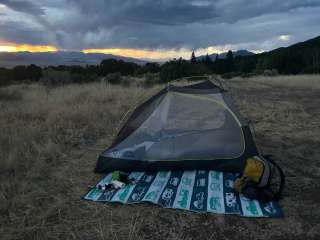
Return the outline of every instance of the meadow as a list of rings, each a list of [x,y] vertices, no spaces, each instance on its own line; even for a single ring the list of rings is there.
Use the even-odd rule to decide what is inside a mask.
[[[281,165],[287,177],[286,187],[280,204],[286,216],[282,219],[252,219],[214,214],[198,214],[176,210],[166,209],[150,204],[124,205],[118,204],[102,204],[84,201],[80,198],[85,194],[89,186],[94,185],[102,176],[93,173],[97,157],[110,143],[127,111],[163,86],[159,85],[152,88],[144,88],[138,85],[124,86],[100,83],[72,84],[49,89],[40,84],[20,84],[0,88],[0,239],[169,239],[302,239],[320,239],[320,233],[320,109],[320,75],[299,75],[291,76],[236,78],[225,81],[243,115],[252,121],[255,127],[255,139],[261,152],[274,155],[275,160]]]

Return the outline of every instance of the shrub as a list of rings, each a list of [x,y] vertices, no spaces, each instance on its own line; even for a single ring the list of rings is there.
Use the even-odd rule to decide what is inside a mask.
[[[320,73],[320,65],[318,66],[309,66],[303,69],[302,73],[310,74],[315,73]]]
[[[48,68],[48,69],[43,70],[43,76],[41,80],[42,83],[48,88],[54,87],[66,84],[71,82],[71,76],[69,72],[67,71],[59,71]]]
[[[263,75],[266,76],[277,76],[278,74],[278,73],[277,69],[273,69],[269,70],[271,69],[266,69],[265,71],[264,69]]]
[[[255,72],[251,72],[253,73],[242,73],[240,76],[243,78],[249,78],[255,76],[257,76],[257,73]]]
[[[192,64],[188,61],[184,60],[180,58],[180,59],[176,60],[172,60],[162,65],[160,75],[161,82],[168,82],[172,80],[174,80],[185,77],[203,75],[212,73],[211,72],[211,70],[206,66],[200,63],[196,63]]]
[[[118,72],[126,76],[127,75],[131,75],[138,71],[141,67],[137,64],[132,62],[126,62],[122,60],[110,59],[105,59],[107,60],[103,60],[99,66],[100,71],[100,75],[106,76],[107,75],[111,73],[118,73]]]
[[[120,84],[122,80],[122,77],[120,72],[115,72],[117,73],[111,73],[105,76],[104,81],[107,83],[116,84]]]
[[[235,77],[239,75],[239,73],[233,72],[228,72],[230,73],[225,73],[220,76],[224,79],[230,79]]]
[[[181,59],[176,60],[176,59],[169,61],[162,65],[160,75],[161,82],[168,82],[172,80],[188,76],[190,76],[194,75],[192,71],[192,65],[187,61],[180,58]]]
[[[156,84],[160,82],[160,77],[159,73],[153,73],[155,74],[149,73],[145,73],[147,74],[144,74],[145,79],[144,82],[144,87],[151,87]]]
[[[121,85],[125,87],[129,87],[131,85],[132,79],[128,76],[121,79]]]

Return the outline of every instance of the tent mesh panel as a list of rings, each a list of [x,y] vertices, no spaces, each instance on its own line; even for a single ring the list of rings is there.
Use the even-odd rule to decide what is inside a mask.
[[[244,152],[245,144],[242,130],[237,120],[228,108],[221,101],[221,97],[214,98],[214,95],[208,95],[186,94],[174,92],[168,92],[165,96],[156,102],[157,107],[151,113],[149,108],[144,109],[149,113],[140,112],[140,117],[146,118],[131,134],[118,144],[103,154],[106,156],[116,158],[153,161],[170,160],[187,160],[225,158],[234,158],[238,157]],[[129,128],[134,128],[136,121],[141,122],[138,118],[133,121],[129,122]]]

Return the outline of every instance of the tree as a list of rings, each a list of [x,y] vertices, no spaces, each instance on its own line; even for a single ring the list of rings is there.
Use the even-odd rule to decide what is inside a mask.
[[[197,59],[196,59],[194,51],[192,51],[191,57],[190,61],[192,65],[193,64],[197,63]]]
[[[234,59],[233,54],[231,50],[229,50],[226,56],[226,64],[227,64],[226,68],[227,72],[232,72],[234,68]]]
[[[28,79],[34,81],[39,81],[42,76],[42,71],[41,67],[37,66],[33,64],[30,65],[26,68]]]
[[[205,65],[200,63],[194,64],[191,63],[191,61],[184,60],[181,58],[177,60],[172,60],[165,63],[161,66],[160,76],[160,80],[163,82],[167,82],[171,80],[177,79],[185,77],[207,74],[211,73],[210,69],[206,66]]]
[[[161,67],[160,66],[158,63],[151,62],[150,64],[149,62],[147,63],[139,69],[137,73],[139,74],[150,73],[156,73],[160,72]]]
[[[123,75],[133,75],[142,67],[138,65],[138,64],[130,62],[126,62],[122,60],[110,59],[105,59],[107,60],[102,60],[99,67],[100,69],[100,75],[105,76],[110,73],[114,73],[119,72]]]
[[[12,82],[13,78],[13,71],[12,69],[8,69],[0,67],[0,87],[3,86],[8,85]]]
[[[210,65],[211,65],[212,61],[208,54],[207,52],[204,62],[207,66]]]
[[[26,80],[27,78],[27,70],[26,66],[20,65],[13,67],[13,79],[17,81],[22,80]]]
[[[228,61],[231,61],[229,62],[233,61],[233,54],[231,50],[230,49],[227,53],[226,57]]]
[[[234,65],[234,69],[236,72],[243,73],[249,73],[255,70],[257,65],[257,61],[256,56],[239,56],[235,58]]]

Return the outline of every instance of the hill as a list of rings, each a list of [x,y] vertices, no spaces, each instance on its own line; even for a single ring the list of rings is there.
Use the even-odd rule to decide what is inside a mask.
[[[320,73],[320,35],[318,37],[286,47],[279,48],[268,52],[263,53],[250,56],[242,57],[238,58],[235,63],[237,71],[242,72],[250,72],[255,71],[260,72],[267,69],[276,69],[279,73],[284,74],[314,73]]]
[[[110,54],[92,53],[88,53],[63,51],[56,52],[36,52],[38,53],[30,52],[15,52],[11,53],[5,52],[0,53],[0,67],[13,67],[17,65],[25,65],[34,64],[40,66],[45,66],[52,65],[50,66],[65,65],[69,66],[72,65],[95,65],[99,64],[102,60],[107,59],[111,59],[122,60],[126,62],[132,62],[138,64],[145,64],[146,62],[142,60],[138,59],[120,56]]]

